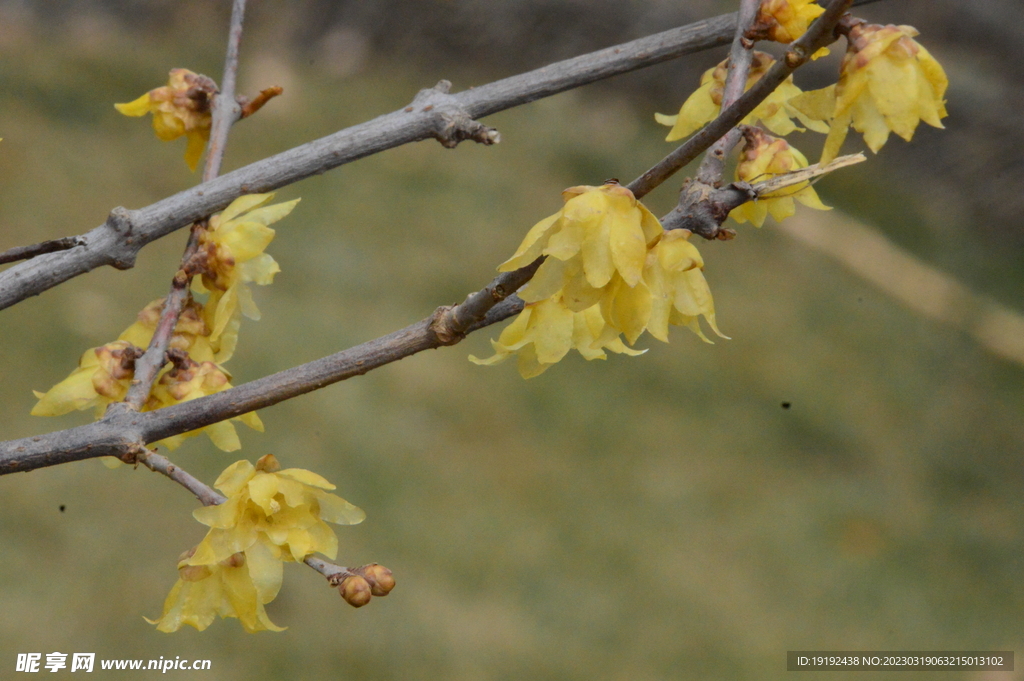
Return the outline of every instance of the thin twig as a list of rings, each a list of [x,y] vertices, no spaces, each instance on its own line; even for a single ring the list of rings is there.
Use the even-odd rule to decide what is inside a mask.
[[[312,555],[304,558],[304,563],[321,574],[330,582],[336,586],[345,577],[352,574],[355,574],[351,568],[338,565]]]
[[[43,254],[66,250],[86,244],[85,238],[79,236],[75,236],[46,241],[26,246],[16,247],[0,253],[0,265],[29,259]]]
[[[279,86],[272,86],[272,87],[261,90],[256,97],[250,100],[245,100],[241,107],[241,117],[245,118],[252,115],[262,108],[267,102],[283,93],[283,88]],[[241,99],[236,97],[236,100]]]
[[[126,406],[137,411],[142,408],[161,369],[166,363],[166,352],[178,320],[188,298],[191,279],[194,274],[191,265],[198,250],[201,236],[206,228],[206,220],[193,224],[178,270],[172,280],[171,290],[165,299],[153,336],[145,353],[136,363],[134,376],[125,400]],[[241,109],[235,98],[235,84],[238,65],[239,45],[242,33],[246,0],[234,0],[232,11],[223,79],[218,94],[213,98],[211,135],[208,145],[202,182],[209,182],[218,176],[230,128],[240,118]]]
[[[722,98],[721,108],[725,109],[732,105],[744,92],[753,59],[753,43],[744,36],[757,20],[762,0],[741,0],[738,22],[728,61],[728,70]],[[697,180],[708,185],[718,186],[722,180],[727,156],[740,139],[741,132],[738,126],[731,129],[710,147],[698,169]]]
[[[165,457],[147,448],[141,448],[129,458],[134,462],[140,463],[155,472],[161,473],[189,490],[204,506],[217,505],[225,502],[228,499],[212,488],[171,462]]]
[[[224,70],[218,94],[213,98],[211,135],[207,150],[207,158],[203,176],[203,182],[208,182],[218,177],[230,128],[241,116],[241,108],[235,98],[236,80],[239,57],[239,48],[243,29],[246,0],[233,0]]]
[[[638,197],[643,196],[690,162],[735,126],[813,54],[818,49],[833,41],[833,31],[838,21],[851,4],[851,0],[833,0],[824,13],[819,16],[803,36],[789,46],[784,58],[777,60],[759,80],[730,106],[722,110],[717,118],[709,123],[687,141],[627,186]]]

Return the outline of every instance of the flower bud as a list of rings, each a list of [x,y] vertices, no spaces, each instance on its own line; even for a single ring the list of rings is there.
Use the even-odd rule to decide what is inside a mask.
[[[274,455],[270,454],[266,454],[258,460],[255,466],[256,470],[267,473],[273,473],[280,470],[280,464]]]
[[[344,580],[339,587],[339,592],[344,600],[346,600],[352,606],[357,608],[367,604],[371,600],[372,592],[370,585],[367,580],[358,575],[351,575]]]
[[[372,595],[380,597],[385,596],[392,591],[396,583],[391,570],[381,565],[375,563],[363,567],[359,570],[370,585]]]

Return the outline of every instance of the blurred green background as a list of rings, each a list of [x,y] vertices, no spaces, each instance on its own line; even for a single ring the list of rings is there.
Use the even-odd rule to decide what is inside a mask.
[[[109,469],[90,461],[0,478],[0,677],[11,677],[17,652],[95,652],[98,658],[209,658],[205,679],[679,679],[784,677],[786,650],[1012,650],[1023,642],[1022,521],[1024,369],[987,353],[965,332],[921,317],[829,259],[769,225],[759,231],[743,225],[735,242],[701,244],[722,330],[733,339],[708,346],[681,329],[668,345],[645,339],[646,356],[587,363],[575,355],[528,382],[512,366],[476,367],[465,356],[486,355],[499,327],[261,412],[267,433],[242,432],[243,451],[227,455],[196,437],[170,457],[207,482],[233,461],[273,452],[285,466],[313,468],[369,514],[362,526],[338,529],[341,564],[381,563],[395,570],[398,588],[359,611],[346,606],[311,569],[290,564],[282,593],[267,611],[287,632],[247,635],[233,619],[165,636],[141,619],[156,616],[175,577],[175,557],[203,537],[189,493],[148,470]],[[433,141],[401,147],[280,190],[279,199],[303,198],[268,250],[283,268],[273,286],[255,291],[264,320],[244,323],[238,351],[228,366],[239,383],[341,350],[411,323],[483,286],[533,223],[558,209],[563,187],[635,177],[670,149],[651,111],[672,111],[723,52],[701,54],[489,117],[504,137],[500,146],[445,149]],[[147,123],[117,115],[112,107],[163,83],[171,66],[220,76],[228,2],[72,3],[49,15],[46,3],[6,1],[0,12],[0,249],[89,230],[116,205],[138,208],[196,183],[183,162],[184,143],[158,143]],[[684,22],[674,3],[618,3],[527,2],[537,22],[508,27],[536,41],[498,59],[488,41],[439,43],[427,33],[370,31],[376,16],[317,20],[324,3],[253,2],[242,47],[241,90],[283,85],[286,94],[231,132],[226,170],[407,105],[417,90],[449,77],[458,89]],[[1020,82],[1012,64],[970,39],[951,2],[874,4],[858,14],[879,20],[947,26],[921,38],[951,73],[949,131],[921,130],[911,145],[894,138],[876,159],[818,184],[822,196],[984,297],[1024,310],[1020,187],[1000,203],[984,199],[1021,170],[1016,138],[973,114]],[[5,440],[88,422],[85,413],[44,420],[29,416],[34,396],[68,375],[83,350],[114,339],[144,305],[165,294],[186,236],[182,231],[144,249],[133,271],[98,270],[4,311],[0,331],[0,390]],[[478,38],[514,13],[509,3],[423,2],[418,12]],[[646,200],[657,215],[671,209],[679,181],[672,180]],[[732,3],[705,1],[688,6],[699,18],[730,9]],[[937,678],[1022,678],[1019,674],[939,673]],[[400,11],[410,3],[336,3]],[[589,35],[593,24],[614,25],[617,33]]]

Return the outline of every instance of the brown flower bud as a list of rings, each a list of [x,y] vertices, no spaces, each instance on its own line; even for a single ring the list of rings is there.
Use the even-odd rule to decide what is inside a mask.
[[[268,473],[276,472],[280,469],[280,465],[277,459],[271,454],[267,454],[260,458],[255,465],[256,470]]]
[[[391,570],[381,565],[375,563],[364,566],[360,571],[370,585],[372,595],[380,597],[385,596],[392,591],[396,583]]]
[[[339,592],[344,600],[354,607],[357,608],[367,604],[371,599],[372,595],[370,584],[362,577],[358,575],[351,575],[344,580],[339,587]]]

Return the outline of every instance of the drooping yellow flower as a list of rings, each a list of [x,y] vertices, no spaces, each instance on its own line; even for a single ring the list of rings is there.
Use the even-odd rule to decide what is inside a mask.
[[[703,74],[700,86],[684,103],[677,115],[654,114],[659,123],[673,127],[665,141],[674,141],[688,136],[718,116],[723,98],[728,64],[728,59]],[[795,130],[803,130],[790,119],[796,118],[806,127],[818,132],[827,133],[830,127],[822,121],[814,119],[791,105],[790,100],[803,93],[790,76],[746,117],[741,122],[752,126],[758,121],[777,135],[787,135]],[[774,63],[774,58],[766,53],[755,51],[744,91],[750,89]]]
[[[191,299],[184,306],[168,345],[168,349],[176,349],[187,353],[191,359],[197,362],[215,362],[219,364],[230,359],[230,353],[221,352],[219,347],[214,347],[209,340],[210,330],[204,319],[204,305]],[[161,298],[150,303],[138,314],[136,321],[118,336],[118,340],[128,341],[141,348],[147,348],[152,338],[163,309],[165,299]]]
[[[736,171],[737,180],[753,183],[809,166],[806,157],[784,139],[774,137],[756,128],[748,128],[744,134],[744,144]],[[794,200],[814,209],[827,210],[832,209],[823,204],[810,184],[806,182],[760,196],[757,200],[742,204],[730,213],[730,217],[740,223],[749,221],[760,228],[769,212],[776,221],[792,216],[796,210]]]
[[[790,43],[801,37],[807,30],[809,26],[824,10],[815,0],[762,0],[759,10],[758,20],[754,27],[766,30],[768,38],[773,41],[783,43]],[[823,48],[812,57],[816,59],[829,53],[827,49]]]
[[[831,129],[824,147],[821,162],[826,164],[837,157],[850,125],[863,134],[865,143],[876,154],[892,131],[909,142],[921,120],[936,128],[943,128],[941,121],[947,114],[944,97],[949,82],[944,70],[926,49],[913,39],[919,32],[912,27],[906,26],[861,24],[850,31],[847,51],[844,57],[838,83],[822,90],[807,92],[792,103],[810,116],[822,118],[832,117]]]
[[[196,74],[186,69],[177,68],[171,70],[168,85],[153,89],[130,103],[115,104],[115,108],[124,115],[136,117],[152,113],[154,131],[161,140],[170,141],[184,135],[188,141],[185,159],[191,170],[195,170],[209,139],[212,119],[209,99],[217,92],[216,84],[208,77]]]
[[[711,342],[702,332],[698,318],[703,316],[714,332],[720,337],[728,339],[717,327],[713,298],[702,272],[704,263],[700,253],[688,240],[692,234],[689,230],[677,229],[666,232],[649,253],[644,273],[644,280],[651,294],[650,314],[646,329],[653,337],[668,343],[668,325],[685,326],[706,342]]]
[[[281,564],[262,543],[255,543],[249,549],[234,554],[216,564],[199,566],[189,565],[187,556],[179,562],[179,578],[165,600],[162,616],[156,620],[145,619],[160,631],[167,633],[175,632],[185,624],[203,632],[217,616],[237,618],[249,634],[264,630],[284,631],[269,619],[264,606],[276,597],[281,581]]]
[[[254,465],[244,460],[232,464],[219,476],[214,486],[229,498],[224,504],[197,509],[193,516],[211,529],[189,562],[194,565],[215,563],[260,541],[267,545],[278,559],[286,561],[301,561],[313,553],[320,553],[332,559],[337,555],[337,538],[326,522],[344,525],[358,524],[366,518],[363,511],[331,492],[336,487],[320,476],[308,470],[295,468],[281,470],[275,457],[267,454]]]
[[[57,416],[76,410],[95,409],[97,418],[101,417],[108,404],[124,400],[134,373],[134,363],[145,351],[126,341],[121,340],[87,350],[80,359],[79,366],[65,379],[45,393],[33,391],[39,400],[30,413],[37,416]]]
[[[248,632],[266,629],[281,631],[266,616],[263,606],[277,596],[283,579],[282,562],[303,560],[312,553],[321,553],[332,559],[337,555],[337,538],[326,523],[357,525],[366,517],[361,510],[330,492],[336,488],[319,475],[303,469],[281,469],[273,455],[266,455],[254,465],[243,460],[229,466],[214,484],[228,499],[222,504],[197,509],[193,515],[200,522],[211,528],[202,542],[185,556],[179,564],[180,578],[165,602],[163,617],[154,622],[161,631],[175,631],[185,623],[202,630],[217,616],[238,617]]]
[[[470,361],[480,365],[498,364],[514,354],[518,354],[518,370],[523,378],[531,378],[544,372],[547,368],[561,360],[571,349],[575,349],[587,360],[606,359],[605,349],[615,353],[634,356],[646,353],[627,347],[619,337],[619,331],[607,325],[598,304],[580,312],[573,312],[562,300],[559,294],[551,298],[528,304],[510,325],[503,330],[497,341],[490,341],[496,354],[486,359],[469,356]]]
[[[230,354],[233,350],[239,321],[239,313],[257,321],[261,314],[253,301],[248,282],[263,285],[272,283],[274,275],[281,270],[275,260],[263,251],[275,237],[275,230],[267,226],[278,221],[290,213],[300,199],[265,206],[274,197],[273,193],[240,196],[221,213],[211,217],[209,226],[200,237],[200,249],[206,258],[206,272],[193,280],[193,289],[200,293],[211,293],[205,305],[206,313],[205,320],[211,329],[210,340],[221,352]]]
[[[542,255],[547,257],[529,284],[519,293],[525,302],[536,302],[547,298],[565,288],[565,304],[574,311],[581,311],[595,304],[601,296],[602,290],[617,273],[630,286],[635,286],[640,279],[648,245],[660,235],[662,228],[656,217],[636,199],[628,188],[613,182],[600,187],[580,186],[567,189],[561,193],[565,204],[559,212],[537,223],[528,233],[514,255],[497,269],[502,272],[514,270],[529,264]]]
[[[144,410],[149,411],[185,402],[233,388],[229,381],[230,377],[225,371],[212,361],[198,362],[185,358],[169,370],[161,374],[152,389]],[[159,442],[172,450],[177,448],[184,439],[206,432],[215,446],[224,451],[236,451],[242,447],[232,421],[237,420],[257,431],[264,432],[263,424],[254,411],[237,417],[209,425],[197,430],[170,437]]]

